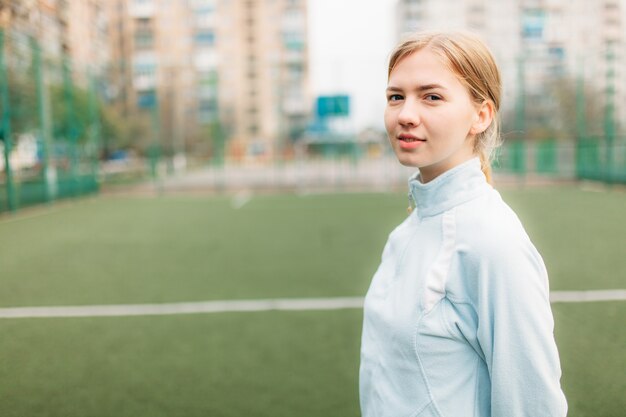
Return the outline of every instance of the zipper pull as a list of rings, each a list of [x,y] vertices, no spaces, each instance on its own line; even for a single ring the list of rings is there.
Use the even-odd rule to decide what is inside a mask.
[[[409,191],[407,196],[408,198],[408,202],[409,204],[407,208],[407,213],[410,215],[413,211],[416,206],[415,202],[412,195],[410,191]]]

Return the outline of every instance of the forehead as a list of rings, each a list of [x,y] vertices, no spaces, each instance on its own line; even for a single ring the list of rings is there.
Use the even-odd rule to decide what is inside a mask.
[[[450,68],[445,59],[431,49],[426,47],[402,57],[396,64],[389,76],[389,85],[410,83],[425,84],[440,84],[450,87],[463,87],[462,81]]]

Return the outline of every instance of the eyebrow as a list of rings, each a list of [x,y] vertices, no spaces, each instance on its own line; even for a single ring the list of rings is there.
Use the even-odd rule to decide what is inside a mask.
[[[433,84],[435,83],[431,84],[428,84],[420,86],[416,89],[419,91],[425,91],[429,90],[438,89],[446,90],[447,89],[443,86],[439,84]],[[403,91],[401,88],[393,86],[388,86],[390,87],[387,87],[386,91],[394,92],[398,92]]]

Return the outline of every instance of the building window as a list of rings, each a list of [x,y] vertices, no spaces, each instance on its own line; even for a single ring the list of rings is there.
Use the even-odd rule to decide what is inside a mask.
[[[205,86],[212,86],[216,85],[217,81],[217,72],[213,71],[206,71],[198,73],[198,77],[200,82],[200,85]]]
[[[285,47],[290,50],[302,50],[304,47],[304,38],[302,32],[284,32],[283,35],[283,42]]]
[[[135,44],[138,48],[149,48],[153,46],[154,44],[154,38],[152,32],[145,31],[141,30],[142,31],[137,31],[134,38]]]
[[[201,31],[197,32],[194,36],[194,40],[197,45],[209,46],[214,45],[215,41],[215,35],[213,31],[209,31],[205,30],[206,31]]]
[[[136,20],[135,18],[136,25],[138,29],[148,29],[150,26],[150,21],[152,21],[148,18],[137,18]]]
[[[200,123],[209,123],[217,119],[217,111],[218,113],[217,103],[215,100],[207,99],[201,99],[198,103],[198,118]]]
[[[559,61],[564,60],[565,56],[565,50],[563,47],[557,46],[553,46],[555,47],[550,47],[548,51],[550,57]]]
[[[211,2],[197,2],[196,0],[192,6],[195,13],[200,14],[209,14],[214,12],[215,10],[215,5]]]
[[[528,9],[523,12],[522,19],[522,34],[524,39],[542,39],[543,37],[544,30],[546,18],[545,14],[542,10],[538,9]]]
[[[133,71],[135,75],[152,75],[156,73],[156,64],[142,63],[136,63],[134,66]]]
[[[208,112],[212,112],[216,110],[216,104],[214,100],[200,100],[199,103],[199,111],[202,112],[206,113]]]
[[[137,98],[137,107],[143,109],[151,109],[156,107],[157,98],[156,93],[154,90],[147,91],[138,93]]]
[[[206,4],[202,4],[196,5],[193,11],[196,26],[202,27],[206,27],[210,26],[214,23],[215,13],[215,6],[212,4]]]

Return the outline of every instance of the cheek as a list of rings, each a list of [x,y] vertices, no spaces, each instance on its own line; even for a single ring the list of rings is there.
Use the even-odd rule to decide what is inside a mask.
[[[474,114],[464,106],[456,106],[455,108],[451,108],[449,112],[443,117],[438,117],[437,120],[436,125],[448,131],[453,131],[459,134],[467,135],[469,133],[474,121]]]
[[[396,118],[394,112],[392,111],[388,108],[385,109],[384,117],[384,121],[385,127],[388,133],[392,132],[395,126],[396,122],[395,123]]]

